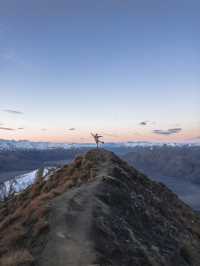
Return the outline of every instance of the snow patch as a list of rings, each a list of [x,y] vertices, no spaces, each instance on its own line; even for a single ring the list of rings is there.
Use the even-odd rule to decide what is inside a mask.
[[[35,183],[39,169],[32,171],[22,175],[18,176],[13,179],[6,181],[0,184],[0,200],[2,200],[7,197],[10,193],[11,191],[15,193],[13,194],[19,193],[23,191],[27,188]],[[55,167],[45,167],[43,171],[43,176],[45,181],[48,180],[51,175],[55,170]]]

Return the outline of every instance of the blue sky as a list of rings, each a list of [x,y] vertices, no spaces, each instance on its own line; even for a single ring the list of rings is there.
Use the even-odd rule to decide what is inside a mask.
[[[43,1],[8,0],[0,3],[0,138],[25,139],[76,142],[90,141],[89,132],[94,131],[104,133],[107,141],[136,140],[156,140],[168,141],[194,139],[198,139],[200,135],[199,103],[200,99],[200,37],[199,33],[200,21],[199,14],[200,2],[179,0],[170,1],[122,1],[118,0],[94,1],[57,1],[53,0]],[[22,113],[14,113],[6,110],[18,110]]]

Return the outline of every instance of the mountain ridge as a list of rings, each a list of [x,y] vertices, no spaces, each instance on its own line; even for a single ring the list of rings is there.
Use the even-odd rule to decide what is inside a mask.
[[[144,175],[120,159],[114,154],[103,149],[95,150],[90,151],[83,156],[77,157],[73,163],[60,169],[47,180],[40,179],[32,186],[12,200],[3,204],[0,208],[0,253],[1,261],[5,261],[11,256],[10,251],[15,252],[24,249],[28,252],[30,261],[25,265],[48,266],[63,266],[67,264],[75,266],[103,265],[124,266],[134,265],[139,266],[198,266],[200,261],[200,218],[193,210],[177,198],[178,197],[162,184],[151,181]],[[20,231],[20,236],[16,235]],[[16,232],[11,234],[8,232]]]

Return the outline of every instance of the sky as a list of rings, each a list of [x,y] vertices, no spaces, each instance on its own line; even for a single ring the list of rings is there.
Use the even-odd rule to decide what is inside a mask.
[[[91,142],[90,132],[97,132],[103,134],[105,141],[196,141],[200,140],[200,36],[199,32],[200,24],[200,0],[170,0],[166,1],[158,0],[70,0],[28,0],[1,0],[0,5],[0,139],[7,139],[64,142]]]

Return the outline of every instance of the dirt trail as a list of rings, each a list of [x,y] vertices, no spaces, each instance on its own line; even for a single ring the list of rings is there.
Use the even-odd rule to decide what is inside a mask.
[[[93,204],[95,201],[94,195],[95,195],[96,188],[99,182],[98,179],[89,184],[83,185],[81,187],[73,189],[65,193],[52,202],[52,210],[50,220],[50,226],[51,230],[49,235],[49,239],[38,265],[47,266],[64,266],[68,265],[73,266],[85,266],[92,265],[95,260],[93,245],[90,237],[91,219]]]

